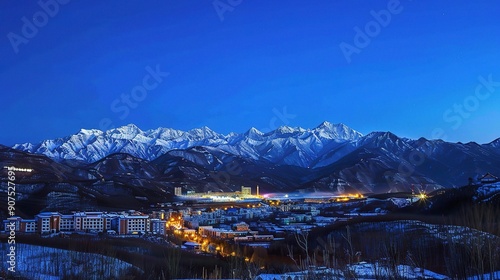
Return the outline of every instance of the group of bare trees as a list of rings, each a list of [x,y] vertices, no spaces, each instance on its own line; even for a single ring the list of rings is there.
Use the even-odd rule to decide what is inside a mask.
[[[372,265],[372,272],[376,277],[394,279],[404,279],[406,275],[413,275],[419,277],[424,277],[425,269],[459,279],[481,275],[488,275],[494,280],[493,273],[500,270],[500,227],[497,207],[487,205],[465,210],[460,215],[453,218],[448,217],[440,224],[428,224],[415,220],[405,220],[386,222],[363,223],[343,226],[327,234],[311,236],[310,231],[297,231],[294,235],[293,242],[287,246],[287,254],[294,263],[296,270],[309,272],[309,279],[323,279],[317,275],[321,268],[329,273],[332,279],[343,277],[358,277],[351,268],[362,260]],[[394,229],[385,228],[387,226]],[[456,227],[456,232],[452,231]]]

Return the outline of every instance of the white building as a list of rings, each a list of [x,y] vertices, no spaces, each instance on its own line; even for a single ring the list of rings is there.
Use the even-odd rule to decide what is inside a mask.
[[[74,218],[75,230],[78,231],[103,231],[105,230],[105,226],[104,219],[102,216],[103,212],[79,212],[74,214]]]
[[[175,187],[174,190],[174,194],[177,196],[182,196],[182,187]]]
[[[155,219],[151,219],[151,232],[154,234],[158,234],[165,235],[166,223],[166,221],[165,220]]]
[[[75,229],[75,220],[73,215],[61,215],[60,224],[60,230],[63,231],[74,231]]]
[[[27,233],[35,233],[37,230],[37,225],[35,220],[33,219],[28,219],[26,220],[22,220],[21,223],[21,231],[23,231]],[[24,223],[24,227],[23,225]]]
[[[123,215],[118,217],[117,222],[117,226],[116,230],[118,234],[139,234],[145,232],[150,232],[150,220],[149,216],[137,215]]]

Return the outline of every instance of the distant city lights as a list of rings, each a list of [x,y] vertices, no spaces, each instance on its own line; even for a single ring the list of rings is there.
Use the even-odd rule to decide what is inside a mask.
[[[8,169],[9,171],[24,172],[31,172],[35,170],[28,168],[19,168],[12,166],[4,166],[4,169]]]

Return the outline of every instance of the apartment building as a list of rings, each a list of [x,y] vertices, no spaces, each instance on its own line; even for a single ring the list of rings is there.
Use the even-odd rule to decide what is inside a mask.
[[[117,219],[113,220],[113,224],[117,228],[114,228],[118,234],[138,234],[146,232],[150,232],[150,219],[148,215],[140,216],[136,216],[120,215]]]
[[[154,234],[158,234],[165,235],[166,233],[166,221],[164,220],[159,219],[155,218],[150,220],[151,224],[150,228],[152,233]]]
[[[35,216],[36,226],[38,234],[39,233],[52,233],[59,232],[60,230],[60,221],[61,215],[57,212],[41,212]]]
[[[61,214],[57,212],[43,212],[36,215],[34,219],[23,219],[19,217],[11,217],[3,221],[4,229],[9,225],[14,224],[17,232],[33,233],[48,234],[46,233],[69,232],[75,231],[78,232],[106,232],[109,230],[114,230],[119,234],[136,234],[148,232],[152,232],[161,234],[165,234],[166,221],[159,219],[152,219],[147,215],[136,213],[129,215],[122,215],[99,212],[78,212],[71,214]]]

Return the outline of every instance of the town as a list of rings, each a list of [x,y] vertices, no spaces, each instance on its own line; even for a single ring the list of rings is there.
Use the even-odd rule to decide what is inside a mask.
[[[378,199],[368,199],[360,194],[337,195],[325,194],[303,196],[283,194],[260,194],[257,186],[253,195],[251,187],[243,187],[241,192],[227,193],[209,193],[201,194],[189,193],[183,197],[181,188],[176,188],[176,193],[185,200],[154,205],[150,209],[141,211],[131,210],[116,212],[90,211],[75,211],[70,213],[50,212],[41,212],[32,219],[27,219],[16,216],[10,217],[3,221],[4,229],[10,228],[21,234],[60,235],[80,234],[97,235],[112,237],[138,237],[154,235],[162,237],[164,241],[188,251],[212,253],[227,255],[235,253],[225,251],[222,245],[227,243],[251,246],[269,247],[273,241],[282,240],[289,234],[326,226],[339,222],[344,222],[355,217],[363,216],[384,215],[387,210],[367,206],[369,201]],[[413,195],[407,198],[391,198],[390,202],[395,205],[406,205],[426,197],[421,194]]]
[[[330,277],[353,273],[357,275],[375,275],[373,265],[379,265],[390,274],[389,267],[383,263],[370,263],[360,249],[349,249],[343,259],[342,252],[354,237],[357,243],[367,236],[375,236],[372,231],[387,227],[410,234],[404,238],[414,238],[410,233],[417,229],[429,228],[429,237],[440,239],[439,231],[447,232],[449,226],[436,218],[419,215],[417,220],[408,219],[417,213],[443,198],[455,196],[457,192],[476,189],[476,199],[488,199],[498,191],[498,178],[488,173],[462,189],[452,190],[439,189],[426,194],[421,187],[411,185],[409,192],[378,194],[338,194],[327,192],[260,193],[258,187],[241,186],[241,191],[197,193],[175,187],[176,200],[167,201],[136,210],[116,210],[90,209],[86,211],[46,211],[36,214],[33,218],[14,216],[3,220],[3,234],[17,235],[24,241],[31,240],[34,245],[44,244],[49,245],[73,244],[71,248],[78,246],[98,246],[92,250],[105,254],[109,249],[114,257],[119,251],[120,257],[136,266],[138,274],[158,266],[158,262],[171,261],[170,266],[182,260],[183,265],[193,266],[192,258],[197,258],[196,265],[197,269],[187,273],[196,278],[202,273],[202,278],[207,280],[208,272],[217,279],[224,271],[225,275],[245,275],[251,279],[280,279],[290,276],[306,279],[311,275]],[[419,276],[441,279],[447,278],[430,270]],[[141,261],[144,256],[160,258],[153,263]],[[401,264],[397,269],[408,275],[409,267]],[[273,260],[277,260],[288,268],[273,266]],[[337,251],[336,246],[342,247],[334,259],[328,255]],[[179,271],[169,266],[172,275],[178,275]],[[308,247],[308,239],[315,244],[312,248]],[[443,273],[442,268],[436,267],[437,273]],[[317,254],[314,261],[310,252]],[[107,247],[99,251],[99,246]],[[129,247],[122,244],[134,244]],[[344,267],[344,272],[337,267]]]

